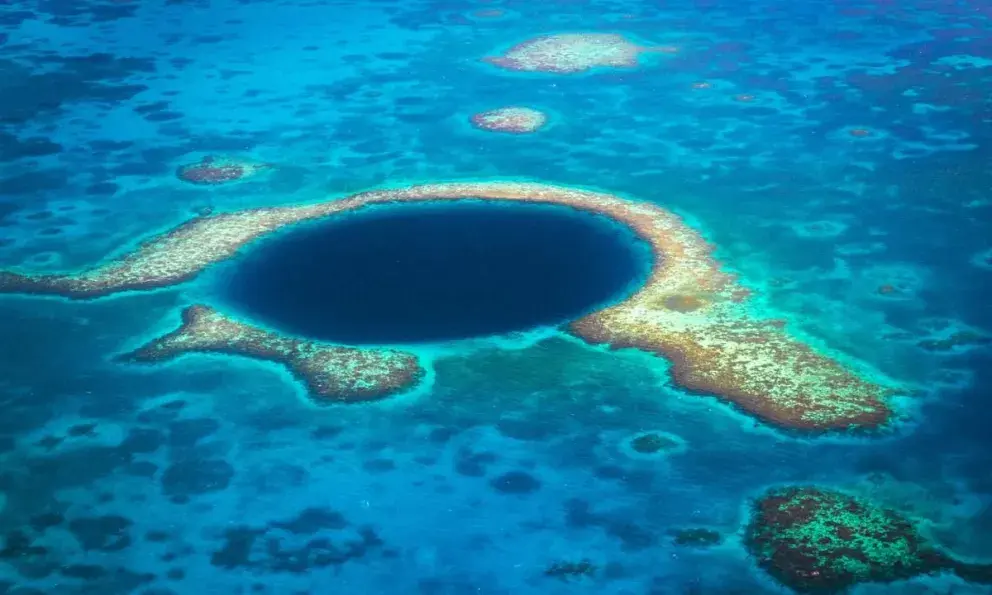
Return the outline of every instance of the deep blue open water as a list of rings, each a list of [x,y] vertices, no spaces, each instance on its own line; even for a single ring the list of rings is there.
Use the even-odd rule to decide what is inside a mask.
[[[355,214],[294,226],[247,249],[243,255],[218,268],[214,288],[218,302],[236,314],[290,334],[350,345],[391,344],[401,345],[485,337],[557,326],[624,299],[643,282],[654,259],[644,243],[631,232],[607,219],[570,208],[481,202],[368,208]]]
[[[384,325],[368,316],[404,296],[333,294],[356,309],[350,327],[322,317],[325,329],[371,343],[427,341],[435,355],[427,387],[415,395],[363,405],[317,406],[282,366],[245,358],[197,355],[156,366],[121,365],[113,357],[176,327],[182,308],[211,295],[248,318],[253,314],[217,284],[231,261],[184,285],[87,301],[0,295],[0,593],[74,595],[241,593],[715,595],[788,593],[749,558],[743,539],[751,502],[771,486],[811,483],[868,498],[913,520],[932,542],[960,557],[992,561],[992,151],[992,8],[982,0],[884,2],[861,0],[547,0],[458,1],[8,0],[0,6],[0,267],[35,273],[83,270],[202,213],[307,203],[388,186],[440,181],[518,180],[595,189],[660,205],[682,215],[717,247],[716,257],[753,289],[770,316],[787,319],[790,332],[915,389],[899,406],[906,418],[880,437],[810,436],[781,431],[705,395],[687,394],[672,383],[666,362],[635,351],[609,352],[557,334],[545,326],[616,298],[639,268],[622,233],[597,236],[577,221],[525,210],[495,214],[463,247],[488,238],[510,249],[504,226],[550,225],[517,238],[563,267],[613,253],[618,267],[583,279],[514,277],[512,263],[483,253],[527,312],[455,309],[458,319],[443,317],[436,301]],[[480,60],[537,35],[604,31],[680,51],[646,55],[636,69],[599,69],[580,75],[508,73]],[[360,215],[314,240],[321,250],[398,250],[393,240],[411,241],[410,258],[431,246],[405,234],[468,214],[443,213],[431,222],[391,220],[392,235]],[[274,165],[241,183],[198,187],[178,180],[176,169],[212,155]],[[484,132],[469,125],[472,114],[514,104],[547,112],[549,125],[531,136]],[[991,588],[943,575],[857,588],[862,593],[980,595]],[[684,446],[662,458],[631,457],[625,443],[643,431],[667,431]],[[596,572],[567,581],[545,572],[557,563],[589,560]],[[698,527],[719,533],[719,544],[687,547],[672,535]],[[262,305],[280,305],[271,286],[248,296]],[[461,261],[432,281],[454,288]],[[264,272],[273,253],[241,255]],[[573,281],[571,302],[544,300]],[[526,275],[540,275],[540,261],[520,261]],[[417,277],[424,292],[441,287]]]

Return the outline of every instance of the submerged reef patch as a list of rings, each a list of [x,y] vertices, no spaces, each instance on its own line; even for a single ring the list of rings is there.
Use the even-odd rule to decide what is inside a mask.
[[[644,431],[629,437],[622,442],[620,446],[621,451],[629,457],[636,459],[655,459],[662,458],[669,454],[684,451],[686,447],[685,441],[673,434],[660,431]]]
[[[533,183],[483,182],[434,184],[374,191],[308,205],[251,209],[200,217],[147,241],[129,253],[75,274],[33,276],[17,272],[0,272],[0,292],[53,294],[74,298],[93,298],[130,290],[158,288],[190,280],[211,265],[231,257],[246,244],[287,225],[318,219],[369,205],[427,201],[494,200],[560,205],[605,216],[628,227],[649,245],[655,259],[645,284],[623,301],[577,319],[567,329],[586,342],[618,348],[635,348],[669,359],[675,383],[691,391],[716,396],[765,421],[787,429],[816,431],[877,428],[891,421],[894,413],[885,400],[896,391],[867,379],[834,358],[789,334],[780,321],[759,318],[747,306],[749,292],[712,256],[712,245],[677,215],[659,206],[603,193]],[[309,384],[320,386],[321,382],[310,377],[315,368],[303,366],[303,355],[294,355],[295,369],[306,377]],[[221,333],[220,345],[243,344],[249,326],[233,336]],[[321,349],[313,343],[302,346],[280,344],[281,353]],[[180,332],[168,345],[185,345],[187,333]],[[698,302],[675,296],[706,296]],[[267,335],[262,344],[276,339]]]
[[[471,121],[474,126],[483,130],[516,134],[533,133],[544,127],[547,121],[547,116],[542,112],[528,107],[506,107],[478,113],[472,116]]]
[[[484,57],[483,61],[506,70],[525,72],[540,72],[566,74],[583,72],[596,68],[633,68],[638,66],[640,56],[647,52],[674,53],[677,49],[670,47],[653,47],[636,44],[620,34],[602,33],[569,33],[542,36],[519,43],[500,56]]]
[[[791,487],[770,492],[758,500],[745,537],[747,546],[759,565],[779,581],[800,593],[838,594],[857,584],[869,582],[890,582],[943,571],[952,571],[965,580],[986,583],[992,582],[992,565],[981,565],[962,562],[939,550],[925,539],[909,520],[891,511],[842,493],[811,487]]]

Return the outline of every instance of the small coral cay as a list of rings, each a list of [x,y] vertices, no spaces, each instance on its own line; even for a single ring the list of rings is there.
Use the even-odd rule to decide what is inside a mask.
[[[179,179],[188,183],[200,185],[215,185],[238,181],[251,177],[262,171],[271,167],[271,165],[230,158],[208,156],[197,162],[179,167],[176,174]]]
[[[358,402],[376,400],[412,388],[424,374],[416,357],[408,353],[381,349],[362,349],[323,344],[281,336],[228,318],[209,307],[197,305],[187,308],[183,313],[181,326],[176,330],[152,341],[132,352],[121,356],[122,361],[149,363],[165,361],[190,353],[213,353],[245,356],[283,364],[306,385],[315,400],[326,402]]]
[[[485,57],[484,61],[504,69],[513,71],[567,74],[582,72],[597,68],[632,68],[638,65],[641,54],[648,52],[673,53],[674,47],[649,47],[636,44],[621,35],[600,33],[588,34],[571,33],[548,35],[525,41],[511,48],[501,56]]]
[[[966,580],[986,583],[992,581],[992,566],[964,563],[939,550],[923,538],[911,522],[891,511],[842,493],[809,487],[793,487],[770,492],[758,500],[746,536],[746,544],[757,563],[779,581],[800,593],[838,594],[857,584],[869,582],[890,582],[943,571],[953,571]]]
[[[833,357],[798,340],[780,323],[759,317],[747,305],[751,293],[712,256],[713,249],[706,239],[677,215],[651,203],[634,201],[608,194],[549,185],[511,182],[430,184],[369,192],[313,204],[243,210],[196,218],[168,232],[148,240],[129,253],[74,274],[35,276],[19,272],[0,272],[0,292],[52,294],[75,298],[94,298],[123,291],[166,287],[190,280],[211,265],[229,258],[244,246],[285,226],[332,216],[371,205],[471,199],[559,205],[608,217],[634,231],[651,249],[654,264],[644,285],[622,302],[575,320],[567,330],[589,343],[642,350],[671,360],[674,381],[688,390],[720,398],[767,422],[790,429],[819,431],[855,428],[868,429],[887,424],[894,415],[886,400],[896,390],[865,378]],[[684,297],[690,295],[707,296],[703,301]]]
[[[545,576],[558,579],[566,582],[586,578],[590,578],[594,576],[596,571],[595,565],[587,559],[576,561],[560,561],[552,563],[544,572]]]
[[[547,121],[547,115],[535,109],[523,107],[505,107],[472,115],[471,121],[474,126],[484,130],[517,134],[522,134],[535,132],[544,126]]]

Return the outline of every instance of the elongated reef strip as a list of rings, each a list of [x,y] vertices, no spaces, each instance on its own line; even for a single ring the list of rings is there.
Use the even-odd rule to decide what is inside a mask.
[[[94,298],[122,291],[170,286],[190,279],[210,265],[229,258],[249,242],[286,226],[377,204],[474,199],[556,204],[603,215],[627,226],[650,245],[655,259],[645,285],[625,300],[571,323],[569,331],[591,343],[640,349],[670,359],[674,381],[690,391],[714,395],[767,422],[789,429],[817,431],[874,428],[888,423],[894,414],[885,399],[896,391],[866,379],[837,360],[792,337],[779,321],[756,318],[747,307],[749,292],[713,258],[710,244],[678,216],[659,206],[602,193],[532,183],[486,182],[434,184],[374,191],[309,205],[253,209],[198,218],[145,242],[132,252],[77,274],[33,276],[12,272],[0,273],[0,291],[56,294],[73,298]]]
[[[181,327],[174,331],[151,341],[134,351],[119,357],[123,361],[146,363],[162,362],[190,353],[212,353],[247,356],[283,364],[307,386],[309,395],[317,402],[345,402],[350,403],[377,400],[411,388],[424,374],[415,355],[394,350],[357,348],[324,344],[283,336],[233,320],[206,306],[194,305],[183,311]]]

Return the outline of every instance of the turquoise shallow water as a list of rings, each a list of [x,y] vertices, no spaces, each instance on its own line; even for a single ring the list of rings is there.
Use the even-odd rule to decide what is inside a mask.
[[[771,486],[816,484],[870,499],[915,520],[930,540],[961,557],[992,561],[992,444],[989,433],[992,236],[989,8],[980,2],[550,2],[308,2],[15,0],[0,6],[0,266],[36,273],[78,269],[123,252],[199,213],[309,202],[379,187],[432,181],[513,179],[592,188],[654,203],[679,213],[717,246],[716,256],[760,296],[758,304],[804,339],[914,388],[914,396],[897,402],[906,419],[881,436],[806,436],[773,428],[710,396],[685,393],[671,382],[667,363],[634,350],[611,353],[547,331],[438,347],[426,385],[412,396],[354,406],[315,406],[284,368],[244,358],[193,355],[162,366],[122,366],[111,358],[177,326],[180,309],[205,295],[203,282],[85,302],[21,295],[0,297],[0,593],[424,593],[755,594],[789,592],[760,569],[744,547],[750,503]],[[537,35],[605,31],[679,52],[646,55],[635,69],[604,69],[576,75],[508,73],[480,60]],[[273,164],[272,169],[237,184],[195,187],[177,179],[176,170],[211,154]],[[472,114],[509,105],[524,105],[549,113],[549,126],[532,135],[505,135],[473,129]],[[989,587],[943,575],[857,588],[864,593],[990,593]],[[661,458],[635,456],[627,441],[653,429],[676,436],[679,446]],[[566,581],[546,573],[558,563],[590,560],[595,572]],[[719,533],[719,544],[679,544],[677,531],[701,528]]]

